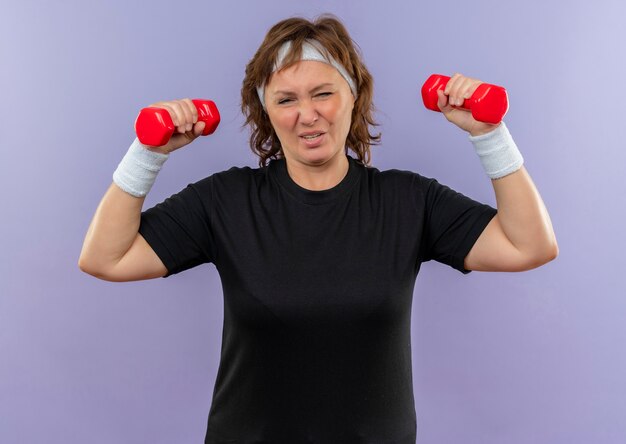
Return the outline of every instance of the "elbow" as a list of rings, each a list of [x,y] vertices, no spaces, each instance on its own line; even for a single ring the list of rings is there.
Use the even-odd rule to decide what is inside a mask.
[[[105,269],[104,269],[93,261],[91,261],[83,255],[81,255],[78,260],[78,268],[83,272],[99,279],[107,281],[118,281],[108,274]]]
[[[94,263],[82,255],[78,258],[78,268],[83,272],[92,276],[102,279],[102,273]]]
[[[559,250],[558,245],[555,241],[551,247],[548,261],[547,262],[551,261],[557,258],[559,253]]]
[[[540,252],[534,254],[528,258],[524,271],[534,269],[544,265],[552,261],[557,258],[559,253],[559,249],[555,240],[554,242]]]
[[[87,259],[81,254],[81,255],[78,260],[78,268],[83,272],[88,274],[93,275],[93,269],[91,265]]]
[[[544,263],[547,263],[557,258],[559,253],[559,248],[555,238],[554,240],[554,237],[547,247],[545,251],[543,256],[544,258]]]

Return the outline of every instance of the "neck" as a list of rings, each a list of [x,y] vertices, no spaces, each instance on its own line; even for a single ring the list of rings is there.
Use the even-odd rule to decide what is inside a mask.
[[[332,160],[320,165],[308,165],[295,161],[291,161],[286,157],[287,170],[289,175],[294,182],[301,187],[313,191],[320,191],[332,188],[339,184],[347,174],[349,167],[349,162],[347,156],[343,153],[339,153]]]

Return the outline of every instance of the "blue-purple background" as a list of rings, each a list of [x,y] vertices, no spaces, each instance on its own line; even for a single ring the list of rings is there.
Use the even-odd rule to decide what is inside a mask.
[[[496,205],[492,188],[465,134],[422,106],[418,90],[429,73],[461,73],[507,87],[512,105],[506,120],[551,215],[560,248],[558,260],[526,273],[473,273],[466,276],[438,263],[425,263],[418,278],[413,307],[412,347],[419,444],[626,443],[626,304],[624,300],[625,132],[624,128],[626,8],[621,0],[556,2],[547,0],[414,2],[384,1],[337,2],[325,1],[84,1],[4,0],[0,12],[0,148],[0,188],[2,195],[0,286],[0,443],[202,443],[219,358],[223,304],[220,283],[214,267],[206,265],[168,279],[122,284],[107,283],[79,272],[76,263],[87,226],[116,166],[134,137],[133,122],[139,109],[159,100],[198,96],[216,100],[223,118],[217,133],[174,154],[162,172],[145,205],[151,206],[191,182],[234,165],[255,165],[239,111],[239,91],[245,66],[271,24],[289,16],[334,12],[347,24],[375,78],[375,99],[384,143],[373,150],[374,167],[410,169],[430,176],[478,200]]]

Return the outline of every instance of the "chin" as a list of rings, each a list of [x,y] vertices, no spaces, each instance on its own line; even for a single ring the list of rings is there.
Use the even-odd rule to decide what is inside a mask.
[[[329,161],[332,157],[333,156],[326,153],[306,153],[301,157],[304,159],[309,163],[316,164],[323,164]]]
[[[340,155],[343,150],[336,151],[332,151],[325,147],[321,147],[314,149],[309,149],[301,152],[301,159],[307,163],[318,165],[324,164],[336,158]]]
[[[320,154],[318,155],[307,155],[302,157],[303,160],[307,163],[311,165],[323,165],[329,162],[333,157],[332,155],[328,155]]]

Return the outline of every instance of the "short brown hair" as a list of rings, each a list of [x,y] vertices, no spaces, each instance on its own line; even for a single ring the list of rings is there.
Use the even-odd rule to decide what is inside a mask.
[[[344,67],[356,83],[357,96],[352,113],[351,125],[346,142],[346,149],[352,150],[362,164],[369,165],[371,159],[370,146],[379,143],[381,134],[373,135],[369,132],[369,126],[378,126],[373,119],[373,79],[357,51],[357,46],[350,37],[344,25],[335,16],[324,14],[313,22],[299,17],[286,19],[279,22],[270,29],[261,45],[246,67],[241,93],[242,98],[241,109],[246,118],[245,125],[251,126],[250,147],[259,158],[259,166],[266,166],[269,159],[283,158],[281,144],[259,99],[256,88],[267,83],[273,72],[279,50],[285,41],[292,41],[291,48],[281,69],[285,69],[299,61],[302,53],[302,45],[307,38],[319,41],[332,57]]]

